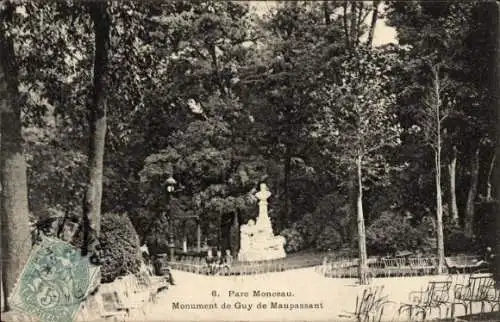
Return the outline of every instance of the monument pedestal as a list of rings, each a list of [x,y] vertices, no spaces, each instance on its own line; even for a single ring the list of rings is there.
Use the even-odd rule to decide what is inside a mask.
[[[238,254],[238,261],[257,261],[277,259],[286,257],[286,254],[284,250],[284,245],[286,241],[283,236],[274,236],[271,223],[268,214],[268,204],[267,200],[271,195],[265,184],[261,184],[260,189],[261,189],[256,195],[259,201],[259,214],[255,223],[254,220],[249,220],[248,224],[242,225],[240,229],[241,235],[240,250]]]

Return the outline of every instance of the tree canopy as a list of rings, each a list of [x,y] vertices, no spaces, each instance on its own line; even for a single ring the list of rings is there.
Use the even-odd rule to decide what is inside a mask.
[[[489,67],[495,59],[495,36],[490,27],[492,14],[485,1],[279,1],[269,12],[257,13],[251,2],[221,1],[109,2],[106,6],[76,1],[45,3],[23,1],[0,5],[2,46],[10,46],[10,55],[2,55],[2,87],[20,106],[18,128],[9,133],[9,100],[2,100],[2,188],[17,169],[8,169],[8,148],[13,134],[27,165],[27,182],[17,188],[26,190],[31,221],[56,215],[80,217],[91,214],[98,219],[101,212],[127,215],[142,239],[164,252],[169,229],[174,229],[177,247],[185,237],[194,246],[195,220],[201,224],[202,238],[211,246],[227,247],[231,233],[228,227],[241,225],[257,215],[255,192],[261,182],[266,182],[271,189],[270,214],[274,230],[294,240],[288,250],[344,248],[360,250],[359,256],[380,252],[395,233],[384,224],[396,215],[398,226],[418,237],[428,233],[428,222],[434,223],[432,238],[443,239],[444,252],[448,253],[448,236],[460,234],[475,247],[484,247],[490,242],[480,238],[482,204],[494,203],[496,189],[492,176],[495,160],[495,101],[494,76]],[[381,21],[396,31],[397,40],[380,46],[373,45]],[[436,244],[415,236],[414,242],[399,244],[435,253]],[[172,176],[179,184],[169,200],[166,190],[166,179]],[[437,123],[431,120],[430,107],[440,107]],[[4,188],[2,203],[15,195]],[[431,95],[439,75],[439,97]],[[365,225],[368,229],[368,250],[365,241]],[[435,160],[438,141],[439,161]]]

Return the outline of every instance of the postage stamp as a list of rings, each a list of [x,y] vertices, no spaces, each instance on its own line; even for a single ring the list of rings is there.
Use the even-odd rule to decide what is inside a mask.
[[[41,243],[34,248],[30,256],[11,297],[10,302],[14,308],[37,317],[44,322],[63,322],[72,321],[81,304],[86,297],[96,275],[96,270],[92,268],[87,259],[81,256],[78,250],[62,240],[44,237]]]

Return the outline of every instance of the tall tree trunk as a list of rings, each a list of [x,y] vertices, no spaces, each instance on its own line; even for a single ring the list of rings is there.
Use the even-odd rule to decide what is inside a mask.
[[[362,159],[359,155],[356,161],[357,175],[357,196],[356,200],[357,218],[358,237],[359,259],[359,268],[360,284],[364,285],[368,283],[367,276],[368,271],[367,260],[366,239],[363,206],[363,202],[362,200],[363,196],[362,173]]]
[[[491,16],[488,22],[491,24],[492,36],[492,40],[495,44],[495,54],[492,60],[493,61],[492,76],[490,83],[492,90],[495,95],[492,101],[492,108],[498,111],[498,106],[500,106],[500,92],[498,89],[500,82],[500,4],[497,2],[489,2]],[[500,216],[497,212],[496,219],[496,239],[495,262],[492,267],[496,282],[496,286],[499,290],[500,288]],[[500,128],[498,128],[496,132],[497,133],[496,146],[496,154],[500,154]],[[495,179],[500,180],[500,172],[498,168],[500,164],[498,161],[496,164]],[[500,201],[500,190],[497,186],[497,194],[496,199]],[[500,121],[500,113],[498,113],[497,120],[497,127],[499,127]]]
[[[486,201],[490,202],[493,200],[492,195],[492,185],[491,180],[493,173],[495,165],[496,158],[496,154],[494,154],[490,163],[490,165],[487,177],[487,181],[486,186],[487,184],[486,195]]]
[[[433,66],[435,104],[434,108],[436,127],[435,158],[436,204],[436,216],[437,242],[438,260],[436,270],[438,274],[442,274],[444,267],[444,260],[445,256],[444,249],[443,223],[442,219],[443,215],[442,202],[441,175],[441,151],[442,147],[441,128],[441,101],[440,94],[441,92],[439,76],[439,66]]]
[[[348,12],[348,1],[346,0],[343,3],[343,23],[345,38],[345,42],[346,48],[350,48],[350,42],[349,29],[349,25],[347,16]]]
[[[287,144],[285,153],[284,168],[284,186],[283,184],[284,191],[284,195],[283,193],[285,205],[284,206],[284,211],[283,224],[282,222],[283,227],[281,228],[283,228],[287,226],[290,219],[291,206],[290,205],[289,186],[291,167],[291,149],[289,145]]]
[[[364,16],[363,18],[364,10],[364,1],[357,1],[357,14],[358,16],[356,20],[356,27],[355,38],[356,36],[355,42],[356,46],[359,46],[361,34],[361,29],[364,22]]]
[[[103,162],[107,121],[106,122],[107,106],[106,92],[108,85],[108,55],[110,43],[110,19],[106,2],[94,2],[90,4],[91,8],[91,14],[94,26],[95,44],[93,79],[93,95],[91,105],[89,109],[89,120],[90,132],[88,154],[88,182],[83,205],[83,216],[85,227],[83,254],[86,254],[88,245],[89,229],[93,229],[98,237],[100,233],[101,205],[102,193]]]
[[[0,148],[0,180],[1,194],[0,199],[1,223],[0,227],[1,237],[1,273],[3,292],[3,310],[7,311],[10,309],[7,300],[23,268],[31,250],[31,241],[27,189],[27,170],[23,147],[22,128],[18,86],[18,72],[12,39],[6,35],[6,30],[0,25],[0,137],[1,141]],[[7,7],[2,14],[6,15],[0,21],[10,23],[14,9],[11,3],[7,3]]]
[[[441,274],[443,272],[444,264],[444,246],[443,225],[442,216],[443,218],[442,199],[441,180],[441,176],[440,163],[441,165],[440,156],[441,152],[440,148],[438,148],[435,155],[435,161],[436,175],[435,179],[436,183],[436,218],[437,242],[438,260],[436,270],[437,270],[437,274]]]
[[[477,194],[478,179],[479,169],[479,148],[477,148],[474,154],[471,167],[471,182],[469,188],[467,199],[466,209],[464,221],[464,234],[469,238],[473,236],[474,232],[474,226],[475,202]]]
[[[222,96],[225,97],[227,93],[223,83],[222,76],[220,70],[218,61],[217,57],[216,46],[215,44],[212,44],[210,48],[210,53],[212,60],[212,66],[214,70],[216,78],[216,81]]]
[[[357,219],[356,221],[357,215],[357,176],[356,171],[353,171],[348,180],[347,185],[347,194],[348,194],[346,210],[349,221],[348,229],[349,229],[348,235],[351,241],[355,240],[357,238],[358,234]]]
[[[201,251],[201,224],[199,216],[196,220],[196,227],[197,243],[196,242],[197,247],[197,251]]]
[[[452,221],[456,226],[459,222],[458,209],[457,205],[456,192],[456,173],[457,151],[456,146],[453,146],[452,150],[452,154],[448,166],[449,174],[450,198],[449,202],[450,208],[450,213]]]
[[[323,10],[325,22],[326,25],[330,25],[331,23],[331,17],[330,19],[331,10],[330,10],[328,1],[323,1]]]
[[[357,1],[351,1],[351,6],[350,27],[350,35],[349,35],[351,47],[355,47],[357,40]]]
[[[373,9],[371,22],[367,41],[367,45],[370,47],[372,46],[374,35],[375,30],[378,18],[379,8],[381,0],[374,0],[373,3]]]

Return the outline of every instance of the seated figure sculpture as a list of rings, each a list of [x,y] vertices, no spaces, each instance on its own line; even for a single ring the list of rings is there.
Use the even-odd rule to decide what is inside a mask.
[[[250,219],[247,225],[242,225],[240,229],[241,236],[240,249],[238,256],[238,261],[256,261],[277,259],[287,257],[284,250],[285,238],[282,236],[274,236],[271,223],[268,214],[268,204],[267,200],[271,195],[266,185],[261,183],[260,188],[261,190],[255,195],[259,201],[259,214],[256,221]]]

